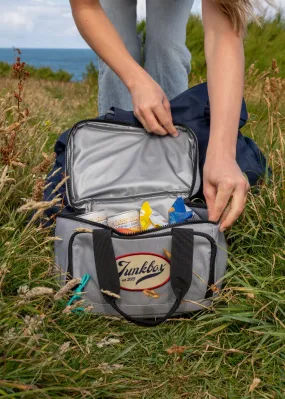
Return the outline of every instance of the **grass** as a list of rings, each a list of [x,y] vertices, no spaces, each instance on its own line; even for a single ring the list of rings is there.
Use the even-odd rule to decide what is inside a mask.
[[[268,59],[276,58],[280,67],[280,76],[285,77],[285,51],[283,43],[285,42],[285,26],[284,15],[280,13],[271,19],[265,18],[260,18],[260,26],[253,22],[249,24],[245,43],[246,67],[249,68],[254,62],[260,71],[266,70],[268,65]],[[192,55],[192,66],[195,71],[199,71],[199,74],[205,75],[206,71],[206,63],[204,53],[204,35],[202,22],[200,16],[194,15],[190,16],[187,28],[186,44]],[[143,20],[138,26],[138,32],[143,44],[146,39],[146,24]]]
[[[261,18],[259,26],[253,22],[249,24],[245,44],[246,66],[248,68],[254,63],[261,72],[267,70],[268,60],[274,57],[277,59],[280,70],[280,76],[285,77],[285,50],[282,44],[285,40],[285,22],[282,14],[278,14],[271,20]],[[203,28],[201,20],[199,16],[192,16],[189,20],[188,25],[186,42],[189,49],[192,53],[192,64],[194,69],[199,71],[200,74],[206,74],[206,65],[204,53],[203,32]]]
[[[13,93],[17,87],[17,81],[7,78],[0,79],[0,147],[2,156],[0,170],[0,235],[0,397],[33,399],[50,398],[128,398],[259,399],[285,399],[285,182],[284,178],[285,166],[285,81],[273,62],[273,69],[268,59],[265,75],[252,66],[247,72],[245,96],[248,102],[250,119],[243,133],[254,137],[265,153],[274,171],[272,182],[265,181],[257,195],[250,194],[246,210],[241,218],[227,234],[230,243],[228,268],[225,285],[213,308],[186,319],[173,320],[159,327],[151,329],[138,328],[114,317],[94,316],[88,313],[80,315],[63,313],[68,296],[56,301],[53,294],[60,289],[53,271],[53,242],[52,231],[27,221],[28,212],[18,210],[24,204],[41,199],[41,184],[52,160],[52,148],[57,135],[78,120],[96,116],[96,88],[85,83],[38,82],[32,79],[25,82],[20,112],[28,107],[29,115],[19,114]],[[22,294],[33,287],[42,287],[42,295],[25,301]],[[111,345],[99,347],[102,339],[116,339]],[[192,82],[200,81],[199,68],[193,71]]]

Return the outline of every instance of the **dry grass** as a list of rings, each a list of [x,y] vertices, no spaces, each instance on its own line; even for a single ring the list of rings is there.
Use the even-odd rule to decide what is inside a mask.
[[[69,127],[78,120],[78,116],[89,117],[94,117],[97,113],[97,88],[92,88],[82,83],[66,82],[55,82],[40,80],[42,81],[30,79],[25,84],[23,95],[23,100],[22,109],[28,107],[30,114],[29,120],[34,124],[36,121],[58,134]],[[16,87],[15,80],[8,78],[0,78],[1,96],[2,103],[1,108],[2,111],[16,105],[13,96]]]
[[[23,108],[29,108],[29,115],[18,118],[17,108],[13,96],[15,80],[1,79],[0,118],[0,146],[2,156],[0,170],[1,209],[0,278],[0,331],[1,369],[0,396],[7,398],[185,398],[202,399],[244,398],[283,399],[285,395],[285,289],[285,202],[285,156],[284,80],[279,79],[276,69],[270,67],[268,76],[262,76],[252,68],[247,77],[246,92],[251,120],[243,132],[254,137],[265,151],[274,171],[271,183],[266,179],[257,196],[251,193],[245,214],[227,235],[231,243],[227,283],[213,309],[186,319],[178,319],[151,330],[135,327],[115,317],[95,317],[87,313],[82,315],[66,312],[67,294],[60,290],[53,271],[53,241],[52,232],[26,220],[28,209],[42,210],[47,205],[41,202],[40,193],[47,170],[52,159],[53,143],[59,132],[78,120],[95,116],[95,91],[82,84],[41,82],[30,80],[24,88]]]

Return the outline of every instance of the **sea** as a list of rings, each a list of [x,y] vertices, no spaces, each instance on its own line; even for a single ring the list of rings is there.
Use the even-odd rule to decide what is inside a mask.
[[[86,66],[92,61],[97,69],[98,65],[98,56],[90,49],[51,49],[21,48],[21,61],[23,61],[30,65],[37,67],[48,67],[55,71],[62,69],[72,74],[72,81],[78,81],[82,80],[82,76],[86,69]],[[15,59],[15,54],[12,48],[0,48],[0,61],[4,62],[13,63]]]

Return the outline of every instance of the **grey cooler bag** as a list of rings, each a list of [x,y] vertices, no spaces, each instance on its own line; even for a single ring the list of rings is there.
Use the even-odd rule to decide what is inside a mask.
[[[219,231],[219,225],[208,220],[206,207],[200,204],[191,203],[190,199],[198,192],[201,182],[198,165],[198,148],[197,139],[193,131],[183,126],[176,126],[180,133],[178,139],[170,136],[161,137],[146,133],[144,129],[125,125],[92,121],[79,122],[70,131],[67,143],[66,164],[66,172],[69,177],[66,183],[68,201],[75,213],[71,215],[58,215],[56,221],[56,236],[61,239],[55,242],[55,260],[63,284],[70,278],[82,278],[88,274],[90,278],[81,296],[88,304],[92,304],[94,312],[109,315],[122,315],[128,320],[143,326],[152,326],[160,324],[172,316],[203,309],[209,307],[216,287],[220,286],[225,272],[227,261],[227,247],[224,234]],[[144,201],[149,201],[152,208],[166,217],[169,209],[178,196],[182,196],[187,204],[196,212],[200,220],[192,220],[173,225],[131,234],[121,233],[105,225],[81,218],[84,213],[106,209],[109,216],[133,209],[139,209]]]

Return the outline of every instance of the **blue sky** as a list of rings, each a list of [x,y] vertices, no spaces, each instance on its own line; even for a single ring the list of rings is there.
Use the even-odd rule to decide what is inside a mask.
[[[0,47],[10,47],[14,46],[24,48],[24,47],[41,48],[86,48],[87,46],[79,34],[74,24],[70,10],[69,0],[0,0]],[[138,14],[139,18],[143,18],[145,11],[144,0],[138,0]],[[200,12],[200,0],[195,0],[193,11]],[[285,0],[276,0],[283,4]]]

